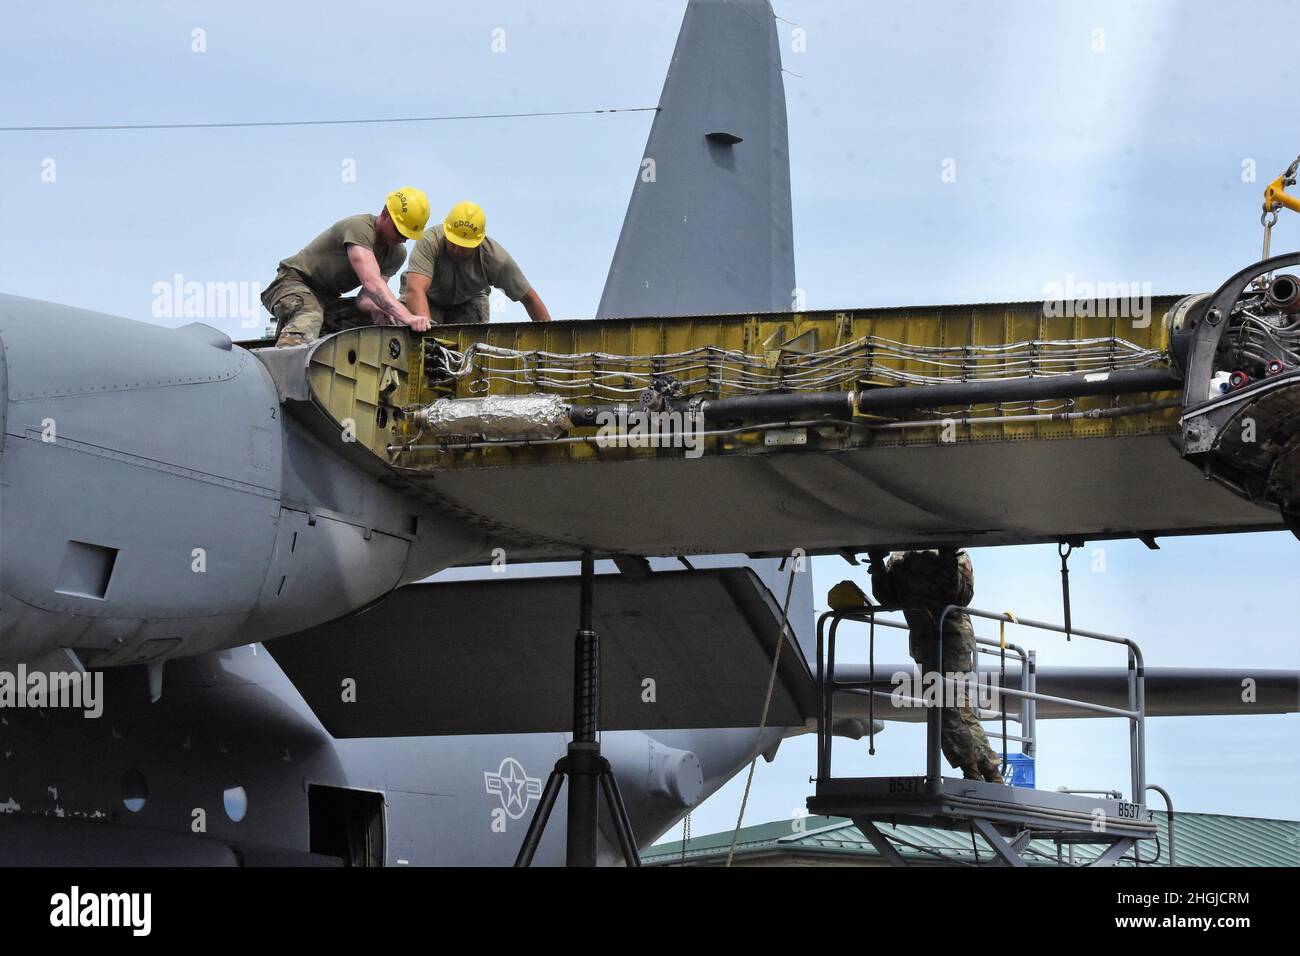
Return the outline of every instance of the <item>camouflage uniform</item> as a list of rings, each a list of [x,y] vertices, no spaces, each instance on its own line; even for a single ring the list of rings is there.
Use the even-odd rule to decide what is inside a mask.
[[[414,245],[407,268],[401,279],[401,293],[406,296],[407,275],[415,273],[430,279],[426,297],[432,322],[436,325],[474,323],[487,323],[489,319],[489,290],[494,287],[501,289],[511,301],[520,301],[532,287],[513,258],[501,244],[487,236],[469,257],[454,258],[447,252],[444,225],[430,226],[425,237]]]
[[[328,334],[345,329],[373,325],[373,318],[358,307],[356,297],[322,295],[293,270],[280,270],[273,281],[262,294],[262,301],[276,321],[277,336],[286,331],[300,337],[303,342],[313,341],[322,334]]]
[[[489,297],[485,294],[479,294],[460,304],[449,306],[442,306],[429,302],[431,322],[435,325],[462,324],[481,324],[489,322]],[[405,275],[403,275],[403,292],[405,283]]]
[[[357,298],[343,295],[361,284],[349,258],[348,246],[358,245],[372,252],[385,279],[395,274],[406,258],[404,244],[383,245],[375,233],[375,215],[361,214],[340,220],[321,233],[296,254],[280,262],[276,276],[261,294],[262,303],[276,320],[278,344],[288,345],[303,344],[313,341],[321,335],[375,323],[375,319],[358,306]]]
[[[904,612],[910,629],[909,652],[924,674],[972,671],[975,637],[969,614],[950,612],[943,626],[942,660],[936,664],[934,647],[937,618],[948,604],[968,606],[973,597],[973,568],[965,550],[942,549],[938,551],[895,552],[887,561],[873,559],[870,568],[874,596],[885,605],[912,609]],[[971,778],[998,779],[999,761],[972,709],[967,705],[942,708],[942,751],[950,763]]]

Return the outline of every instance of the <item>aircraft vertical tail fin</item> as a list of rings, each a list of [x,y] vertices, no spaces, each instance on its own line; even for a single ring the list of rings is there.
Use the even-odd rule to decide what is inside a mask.
[[[597,313],[598,318],[789,310],[795,289],[787,125],[779,43],[774,14],[768,0],[691,0],[687,9]]]

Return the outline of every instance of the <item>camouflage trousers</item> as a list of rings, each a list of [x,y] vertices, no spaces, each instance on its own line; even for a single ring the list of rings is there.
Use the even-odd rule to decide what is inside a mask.
[[[943,707],[941,721],[942,729],[941,744],[944,755],[952,766],[965,772],[981,775],[1000,767],[1000,762],[970,704],[959,707]],[[975,635],[968,616],[950,615],[944,630],[942,656],[938,667],[934,659],[933,626],[922,630],[912,629],[909,638],[909,649],[923,676],[932,673],[967,673],[972,670],[975,645]]]
[[[281,269],[262,294],[261,300],[276,321],[277,335],[288,333],[301,336],[310,343],[322,335],[351,328],[373,324],[373,317],[359,308],[355,297],[326,296],[312,289],[296,272]]]

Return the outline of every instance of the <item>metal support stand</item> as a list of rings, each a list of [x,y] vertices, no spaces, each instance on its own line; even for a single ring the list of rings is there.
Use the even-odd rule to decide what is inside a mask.
[[[1007,840],[988,820],[979,818],[972,818],[970,822],[975,831],[981,835],[994,852],[1002,864],[1009,867],[1024,867],[1028,865],[1020,855],[1019,851],[1024,841],[1014,840]]]
[[[855,818],[853,822],[877,851],[891,866],[906,867],[907,862],[893,845],[878,829],[873,821],[867,818]]]
[[[630,868],[641,865],[629,818],[609,762],[602,756],[598,739],[600,706],[600,639],[593,629],[594,558],[589,550],[582,555],[580,625],[575,637],[574,731],[565,756],[555,764],[529,826],[515,863],[516,868],[530,866],[565,777],[569,782],[567,828],[566,865],[572,867],[596,867],[599,839],[599,810],[598,789],[603,794],[625,862]]]
[[[1134,848],[1136,841],[1130,838],[1116,840],[1098,857],[1085,866],[1092,868],[1101,868],[1110,866],[1119,861],[1130,849]]]

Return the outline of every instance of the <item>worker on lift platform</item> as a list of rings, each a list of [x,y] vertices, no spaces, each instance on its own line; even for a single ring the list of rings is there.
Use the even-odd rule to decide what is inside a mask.
[[[937,550],[897,552],[887,558],[884,550],[868,550],[872,587],[876,600],[884,605],[903,608],[909,627],[909,652],[921,669],[923,681],[933,674],[971,673],[976,639],[970,618],[966,613],[952,612],[944,621],[941,661],[935,661],[936,625],[940,614],[947,605],[968,606],[973,598],[973,567],[965,550],[946,548]],[[948,761],[968,778],[1003,784],[999,761],[968,701],[960,706],[944,706],[942,713],[942,750]]]

